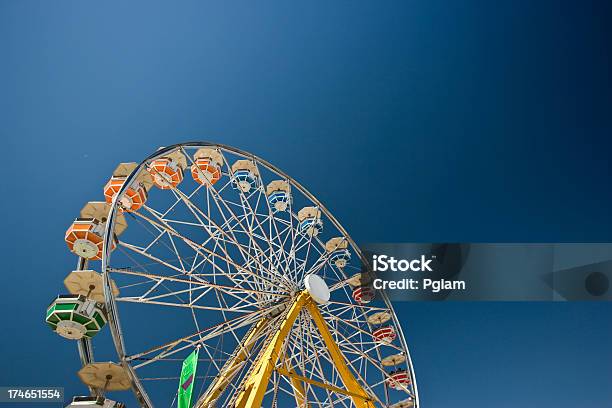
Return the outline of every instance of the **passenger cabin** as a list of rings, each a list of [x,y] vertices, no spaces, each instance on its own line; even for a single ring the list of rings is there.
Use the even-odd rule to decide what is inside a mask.
[[[301,209],[298,213],[298,231],[310,237],[315,237],[321,232],[323,227],[323,223],[321,219],[321,212],[317,207],[311,206],[313,207],[305,207]]]
[[[183,181],[184,175],[184,171],[187,166],[187,161],[185,156],[181,151],[176,150],[162,157],[152,160],[147,166],[147,170],[149,173],[155,186],[163,190],[175,188]]]
[[[348,249],[348,240],[343,237],[335,237],[337,238],[332,238],[326,242],[325,247],[326,247],[326,251],[329,257],[329,261],[337,267],[341,269],[345,267],[350,259],[351,255]]]
[[[104,397],[98,396],[75,396],[70,404],[65,408],[126,408],[125,404],[110,400]]]
[[[290,184],[283,180],[276,180],[269,183],[266,189],[266,194],[271,208],[273,213],[286,211],[291,203]]]
[[[410,378],[408,372],[404,369],[396,369],[398,370],[391,371],[388,375],[386,382],[389,387],[396,390],[405,390],[410,383]]]
[[[373,288],[370,286],[358,286],[353,289],[353,296],[354,300],[361,304],[368,304],[374,299],[375,295]]]
[[[380,327],[376,329],[371,333],[373,337],[376,342],[386,344],[390,344],[396,339],[397,335],[393,326],[388,325],[386,326]]]
[[[103,237],[107,219],[111,206],[104,202],[89,202],[82,209],[79,216],[70,226],[66,232],[65,236],[65,240],[71,252],[83,258],[91,260],[100,260],[102,256],[103,242]],[[114,232],[115,236],[120,235],[127,227],[127,223],[123,214],[117,213],[115,216],[115,225]],[[115,247],[114,241],[111,248],[112,251]]]
[[[198,183],[206,186],[213,185],[221,179],[224,160],[223,156],[219,150],[212,148],[200,148],[195,153],[193,159],[193,163],[191,167],[191,174],[193,179]]]
[[[232,166],[232,184],[233,188],[238,190],[245,194],[247,194],[257,187],[257,182],[259,175],[256,164],[252,161],[242,159],[244,160],[237,160]]]
[[[119,200],[119,207],[121,211],[132,212],[136,211],[144,205],[147,199],[149,190],[154,183],[149,172],[140,171],[138,175],[131,180],[130,184],[123,192]],[[121,163],[115,170],[111,178],[104,188],[104,195],[107,203],[112,203],[115,197],[122,189],[128,178],[138,166],[136,163]]]
[[[80,295],[71,295],[59,295],[50,305],[47,309],[45,320],[51,329],[61,336],[68,339],[78,340],[82,338],[90,338],[96,335],[107,323],[106,310],[104,304]]]

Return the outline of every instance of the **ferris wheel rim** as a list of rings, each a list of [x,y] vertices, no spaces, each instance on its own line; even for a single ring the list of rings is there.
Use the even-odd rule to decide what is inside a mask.
[[[336,218],[318,198],[296,180],[274,165],[258,156],[235,147],[219,143],[207,141],[191,141],[171,145],[159,149],[141,161],[126,179],[121,188],[113,198],[107,220],[104,228],[103,243],[104,241],[101,260],[102,265],[101,269],[104,283],[104,297],[108,315],[108,322],[116,352],[121,364],[125,368],[131,383],[132,388],[139,402],[144,407],[153,408],[153,404],[133,367],[127,357],[123,333],[109,271],[109,267],[111,242],[114,238],[115,221],[119,210],[118,200],[131,183],[145,168],[146,164],[171,152],[191,148],[205,147],[216,148],[250,159],[268,170],[281,176],[314,204],[343,236],[357,255],[362,264],[371,269],[370,263],[354,240]],[[391,318],[399,334],[399,339],[401,347],[406,356],[410,373],[414,403],[414,407],[419,408],[419,397],[417,383],[410,351],[394,308],[387,295],[384,291],[380,291],[381,297],[386,307],[391,313]]]

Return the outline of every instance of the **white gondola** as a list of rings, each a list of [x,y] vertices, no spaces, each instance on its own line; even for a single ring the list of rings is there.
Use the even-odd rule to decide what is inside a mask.
[[[335,266],[341,269],[345,267],[350,259],[351,255],[348,249],[348,241],[343,237],[332,238],[326,242],[325,246],[330,260]]]
[[[247,194],[257,186],[258,172],[256,164],[249,160],[237,160],[232,166],[232,187],[239,190],[246,194]]]
[[[323,223],[321,219],[321,211],[316,207],[303,207],[298,213],[298,219],[299,223],[298,230],[301,233],[311,237],[315,237],[321,232],[323,227]]]
[[[125,404],[108,399],[104,397],[98,396],[75,396],[70,404],[64,408],[126,408]]]
[[[291,203],[290,185],[286,181],[282,180],[276,180],[269,183],[266,189],[266,194],[268,198],[268,201],[274,213],[286,211]]]

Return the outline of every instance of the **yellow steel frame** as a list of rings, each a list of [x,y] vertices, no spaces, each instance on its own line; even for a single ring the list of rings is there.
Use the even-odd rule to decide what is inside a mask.
[[[349,368],[338,346],[335,342],[318,308],[308,293],[304,291],[299,293],[280,324],[277,330],[269,336],[253,367],[243,382],[243,386],[236,400],[235,408],[257,408],[261,406],[271,375],[275,369],[281,374],[287,375],[299,384],[297,390],[302,396],[302,403],[305,403],[305,395],[300,382],[305,382],[323,387],[336,392],[342,392],[339,388],[300,376],[287,369],[277,369],[276,365],[284,342],[301,310],[307,308],[317,327],[338,372],[345,388],[344,394],[350,395],[354,404],[358,408],[374,408],[374,404],[372,399],[355,378]]]

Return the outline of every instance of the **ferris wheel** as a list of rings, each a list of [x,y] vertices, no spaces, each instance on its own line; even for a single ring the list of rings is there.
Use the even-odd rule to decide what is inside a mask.
[[[132,389],[141,407],[290,407],[418,407],[418,393],[408,348],[393,308],[385,294],[372,289],[370,267],[357,245],[327,209],[299,183],[269,163],[249,153],[225,145],[197,141],[161,148],[140,163],[120,163],[103,189],[105,201],[87,202],[65,234],[68,248],[78,257],[77,267],[63,281],[69,293],[57,297],[47,309],[46,322],[58,335],[77,342],[82,366],[77,375],[89,388],[90,396],[75,397],[71,406],[124,407],[116,401],[115,391]],[[94,350],[106,325],[112,337],[113,361],[94,361]],[[341,182],[340,176],[330,172],[328,182]],[[192,375],[182,378],[188,358]],[[189,391],[187,405],[179,401]]]

